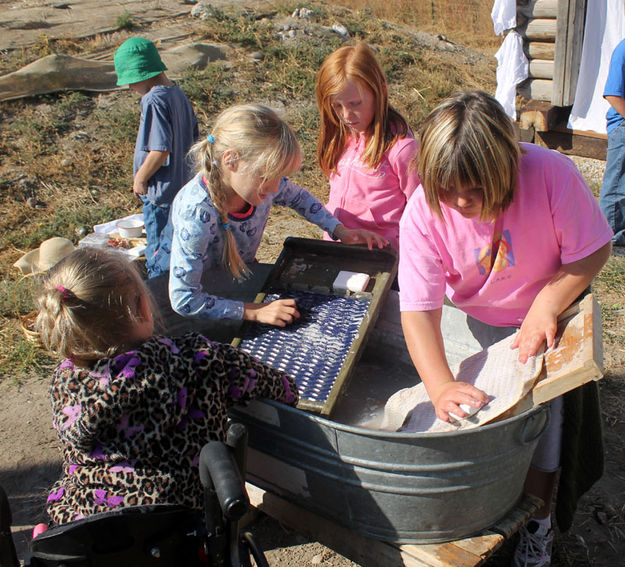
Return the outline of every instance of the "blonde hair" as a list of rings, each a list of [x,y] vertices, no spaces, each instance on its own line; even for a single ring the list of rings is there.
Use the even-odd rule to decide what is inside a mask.
[[[385,75],[370,47],[365,42],[360,42],[355,45],[341,47],[328,56],[324,61],[318,73],[316,85],[316,99],[321,118],[321,125],[318,143],[318,159],[321,167],[328,177],[331,172],[336,172],[336,167],[350,135],[349,130],[338,117],[332,105],[333,98],[344,89],[347,81],[354,81],[360,89],[369,89],[374,97],[374,116],[367,135],[366,146],[361,159],[372,168],[377,168],[382,161],[384,153],[392,146],[396,139],[405,137],[410,131],[406,120],[389,105]]]
[[[128,259],[119,252],[87,247],[76,249],[51,269],[44,280],[38,302],[39,312],[36,322],[36,329],[45,348],[58,356],[74,359],[77,364],[87,366],[94,361],[111,356],[117,352],[140,318],[139,301],[144,294],[153,308],[151,297],[140,275]]]
[[[483,192],[483,201],[480,221],[493,220],[510,205],[514,196],[520,158],[522,151],[515,137],[513,124],[499,103],[490,95],[481,91],[467,91],[454,94],[433,110],[423,123],[420,132],[420,153],[415,159],[428,204],[442,218],[440,203],[446,191],[452,188],[481,188]]]
[[[223,184],[222,156],[228,149],[236,152],[238,159],[246,163],[251,174],[260,176],[265,181],[289,175],[299,168],[301,150],[295,134],[289,125],[272,109],[262,104],[234,105],[225,110],[217,117],[210,135],[193,146],[189,152],[194,156],[198,168],[207,182],[207,188],[212,201],[220,216],[223,225],[228,225],[228,212],[225,206],[225,202],[228,195],[227,187]],[[239,255],[234,237],[230,230],[225,230],[226,234],[222,262],[236,278],[241,278],[247,275],[249,270]]]

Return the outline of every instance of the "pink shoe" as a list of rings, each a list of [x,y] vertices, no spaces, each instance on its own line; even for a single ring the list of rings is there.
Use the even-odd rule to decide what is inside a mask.
[[[33,529],[32,535],[32,539],[34,539],[40,534],[45,532],[48,528],[47,524],[42,523],[38,523]]]

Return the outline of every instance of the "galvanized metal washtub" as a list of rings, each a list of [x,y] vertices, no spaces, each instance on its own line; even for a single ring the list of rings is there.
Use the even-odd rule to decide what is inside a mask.
[[[463,432],[431,434],[388,432],[363,427],[363,422],[375,422],[384,401],[397,389],[414,384],[418,379],[405,348],[397,316],[396,298],[390,298],[372,335],[342,402],[331,420],[270,401],[260,401],[232,412],[233,419],[247,424],[249,434],[248,481],[365,536],[397,543],[432,543],[454,540],[472,535],[490,526],[509,512],[517,503],[522,493],[525,476],[538,440],[549,420],[548,407],[538,407],[512,418]],[[447,355],[451,363],[481,349],[456,309],[446,309],[443,327],[447,345],[455,350]]]

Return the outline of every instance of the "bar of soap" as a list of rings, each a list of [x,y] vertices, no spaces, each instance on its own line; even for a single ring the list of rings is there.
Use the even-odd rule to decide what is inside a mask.
[[[461,403],[463,404],[459,404],[459,408],[467,414],[464,418],[461,418],[455,414],[449,411],[450,416],[457,420],[463,419],[467,419],[477,413],[481,408],[477,408],[473,406],[467,404]]]
[[[370,278],[368,274],[348,271],[340,271],[333,283],[333,289],[338,292],[343,291],[361,292],[365,290],[369,282]]]

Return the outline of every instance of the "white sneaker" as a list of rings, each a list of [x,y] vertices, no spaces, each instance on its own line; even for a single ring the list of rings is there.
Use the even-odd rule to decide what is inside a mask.
[[[548,567],[551,563],[551,555],[553,540],[553,530],[544,526],[531,519],[527,524],[519,530],[520,539],[515,551],[512,563],[513,567]]]

